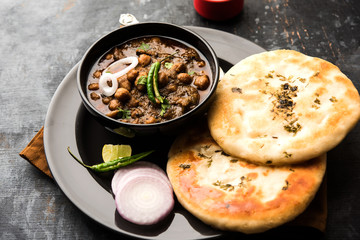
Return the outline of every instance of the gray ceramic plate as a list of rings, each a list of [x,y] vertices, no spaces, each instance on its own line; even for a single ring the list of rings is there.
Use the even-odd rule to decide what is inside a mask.
[[[149,239],[206,239],[220,236],[224,234],[204,224],[185,210],[177,203],[172,214],[161,223],[150,227],[139,226],[123,220],[116,211],[114,199],[110,191],[111,174],[96,175],[85,169],[70,157],[67,151],[68,145],[74,154],[81,157],[84,162],[90,164],[98,163],[101,158],[101,151],[103,144],[109,143],[118,144],[130,144],[133,148],[133,152],[139,152],[151,149],[157,149],[156,154],[152,155],[151,159],[163,168],[167,161],[166,156],[172,139],[159,139],[150,143],[145,139],[134,139],[130,141],[122,138],[109,132],[91,118],[83,106],[76,85],[77,64],[63,80],[56,91],[50,104],[45,122],[44,141],[46,156],[53,177],[66,196],[84,213],[99,223],[111,229],[128,236]],[[228,70],[231,66],[247,56],[265,51],[265,50],[253,43],[240,37],[221,31],[198,27],[187,27],[202,36],[208,41],[215,51],[220,61],[221,66],[224,71]]]

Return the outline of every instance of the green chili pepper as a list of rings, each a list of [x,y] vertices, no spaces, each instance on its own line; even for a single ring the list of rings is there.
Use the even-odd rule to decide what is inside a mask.
[[[155,152],[153,150],[126,157],[121,157],[117,159],[99,164],[90,166],[85,164],[82,162],[71,152],[69,146],[67,149],[71,156],[80,164],[85,167],[97,172],[105,172],[117,169],[121,167],[123,167],[135,162],[149,155],[153,152]]]
[[[156,102],[153,91],[153,79],[154,73],[156,66],[157,61],[156,63],[152,64],[152,65],[149,71],[147,79],[147,91],[148,97],[151,102],[156,103]]]
[[[153,64],[157,64],[155,66],[153,80],[153,84],[154,92],[156,97],[160,102],[161,103],[165,102],[164,101],[159,92],[158,85],[158,74],[160,67],[160,62],[157,62]]]

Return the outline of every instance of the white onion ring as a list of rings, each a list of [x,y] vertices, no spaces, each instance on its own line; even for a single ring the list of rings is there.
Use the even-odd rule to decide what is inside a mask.
[[[99,82],[99,88],[102,94],[106,96],[110,96],[114,94],[115,93],[117,88],[118,88],[118,84],[117,79],[113,77],[113,74],[109,73],[105,73],[101,75]],[[108,80],[111,80],[112,84],[112,87],[108,86]]]
[[[132,69],[136,67],[138,63],[138,58],[136,57],[127,57],[114,62],[106,68],[100,78],[99,83],[99,88],[101,93],[106,96],[110,96],[114,94],[118,88],[118,84],[117,79],[128,72]],[[120,71],[119,71],[115,73],[111,73],[111,68],[113,68],[119,64],[130,64],[130,65]],[[107,83],[109,79],[110,81],[111,79],[112,85],[110,88]]]

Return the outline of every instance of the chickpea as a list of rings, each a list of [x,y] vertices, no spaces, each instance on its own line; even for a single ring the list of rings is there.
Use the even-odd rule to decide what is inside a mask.
[[[114,110],[110,112],[105,115],[112,118],[117,118],[119,113],[119,110]]]
[[[134,109],[131,113],[131,117],[135,119],[135,118],[139,118],[139,117],[143,116],[143,112],[139,109],[138,108]]]
[[[100,70],[98,70],[94,72],[93,75],[94,78],[100,78],[102,73],[102,71]]]
[[[173,79],[176,79],[177,77],[177,72],[173,69],[171,69],[167,71],[169,77]]]
[[[147,91],[146,90],[146,85],[140,84],[135,86],[137,87],[136,88],[141,92]]]
[[[145,54],[141,54],[138,59],[140,65],[144,67],[148,65],[148,63],[149,65],[151,61],[151,57],[149,55]]]
[[[206,65],[205,61],[201,60],[199,61],[198,62],[198,66],[200,67],[204,67]]]
[[[162,117],[164,119],[170,119],[181,115],[180,111],[175,111],[171,108],[170,108],[166,110]]]
[[[126,75],[123,75],[117,78],[117,82],[120,84],[121,81],[126,80],[127,80],[127,79]]]
[[[190,87],[186,89],[187,94],[190,99],[192,105],[197,105],[199,101],[200,97],[200,95],[198,91],[195,87],[190,86]]]
[[[112,99],[109,103],[108,108],[111,110],[116,110],[120,107],[120,103],[118,99]]]
[[[176,103],[181,105],[182,107],[186,107],[190,105],[191,102],[191,98],[189,97],[182,97],[176,101]]]
[[[185,73],[179,73],[177,76],[177,78],[181,83],[186,84],[190,84],[192,82],[192,78],[189,74]]]
[[[162,72],[160,72],[159,75],[158,84],[160,88],[161,88],[167,85],[169,81],[168,75],[166,73]]]
[[[146,54],[146,51],[144,49],[138,48],[137,50],[136,48],[136,53],[137,55]]]
[[[115,93],[114,96],[117,99],[122,102],[126,101],[126,100],[130,99],[131,95],[129,91],[127,89],[123,88],[118,88]]]
[[[177,91],[177,85],[175,84],[169,84],[167,87],[168,91],[173,92]]]
[[[145,72],[140,72],[138,76],[135,81],[135,85],[138,90],[142,92],[146,91],[146,83],[144,84],[139,84],[138,82],[141,77],[147,77],[147,73]]]
[[[92,100],[96,100],[100,99],[100,97],[97,93],[93,92],[90,94],[90,96]]]
[[[111,53],[107,54],[105,58],[107,59],[105,60],[109,60],[113,58],[113,54],[109,54]]]
[[[127,80],[126,76],[122,76],[124,77],[120,77],[118,80],[118,88],[124,88],[128,90],[129,91],[131,91],[131,82]]]
[[[123,57],[122,51],[118,50],[120,49],[116,47],[114,50],[113,55],[114,53],[114,59],[120,59],[125,57],[124,55]]]
[[[98,90],[99,88],[99,84],[97,83],[92,83],[88,85],[88,89],[94,91],[94,90]]]
[[[175,62],[171,68],[171,70],[175,70],[175,72],[180,73],[180,72],[184,72],[186,71],[186,67],[184,63],[180,62],[177,62],[176,64]]]
[[[135,99],[137,98],[131,97],[128,103],[128,106],[131,107],[137,107],[139,104],[139,100]]]
[[[204,90],[208,88],[210,84],[210,81],[208,76],[207,75],[203,75],[198,77],[195,79],[194,85],[200,90]]]
[[[105,105],[109,104],[112,99],[112,97],[104,97],[103,96],[102,101]]]
[[[161,43],[161,39],[158,37],[153,37],[152,36],[151,41],[158,44]]]
[[[137,70],[133,69],[131,70],[127,73],[127,80],[131,81],[129,82],[134,82],[136,79],[139,73]]]
[[[150,49],[151,50],[147,50],[146,53],[146,54],[154,57],[158,57],[158,52]]]
[[[144,121],[146,122],[144,123],[149,124],[157,122],[157,119],[155,117],[151,116]]]

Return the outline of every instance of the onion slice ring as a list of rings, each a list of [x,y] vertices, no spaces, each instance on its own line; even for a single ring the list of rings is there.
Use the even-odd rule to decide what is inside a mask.
[[[136,57],[127,57],[114,62],[106,68],[103,72],[104,72],[101,76],[99,81],[99,85],[100,91],[103,95],[108,96],[109,96],[113,95],[116,91],[118,87],[118,85],[117,78],[122,77],[120,76],[124,75],[132,69],[136,67],[138,63],[138,58]],[[111,69],[116,67],[120,64],[131,64],[118,72],[112,73]],[[110,80],[112,84],[110,88],[107,82]]]
[[[120,185],[115,196],[115,201],[117,210],[122,217],[132,223],[143,225],[150,225],[155,224],[162,220],[170,213],[174,206],[174,202],[173,193],[165,181],[157,176],[159,174],[155,171],[151,174],[131,174],[134,176],[129,176],[124,183]]]
[[[132,164],[118,169],[115,173],[112,179],[111,186],[113,194],[116,195],[118,187],[127,179],[127,174],[130,173],[132,174],[136,172],[136,174],[146,174],[150,172],[148,171],[153,171],[158,172],[159,177],[166,181],[170,189],[172,189],[172,187],[164,171],[158,166],[157,165],[150,162],[143,161],[139,161]]]
[[[164,170],[152,162],[140,161],[119,169],[118,169],[113,177],[111,185],[113,193],[115,197],[116,209],[121,216],[128,221],[136,224],[147,225],[155,224],[165,218],[172,210],[174,206],[174,199],[172,186]]]

